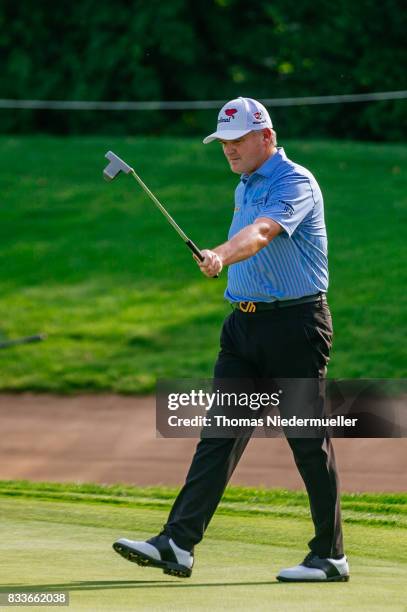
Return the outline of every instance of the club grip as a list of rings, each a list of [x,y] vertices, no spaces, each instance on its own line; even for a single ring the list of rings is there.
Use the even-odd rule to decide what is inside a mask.
[[[185,243],[190,250],[196,255],[201,262],[204,260],[204,257],[198,247],[190,240],[189,240],[185,242]]]
[[[188,248],[196,255],[201,262],[204,260],[204,257],[199,249],[189,238],[185,243]],[[218,275],[215,275],[215,276],[211,278],[218,278]]]

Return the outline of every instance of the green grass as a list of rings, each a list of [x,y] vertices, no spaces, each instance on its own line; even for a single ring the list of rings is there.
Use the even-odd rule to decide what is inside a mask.
[[[0,496],[14,498],[23,498],[47,501],[63,501],[104,504],[124,507],[158,509],[162,508],[169,509],[178,489],[172,487],[135,487],[120,484],[116,485],[41,483],[26,481],[14,481],[0,480]],[[218,512],[222,514],[257,515],[271,516],[309,518],[308,499],[305,492],[272,489],[239,487],[232,486],[227,489]],[[365,525],[393,526],[407,529],[407,493],[396,493],[376,494],[366,493],[346,494],[342,494],[342,507],[344,511],[344,521],[350,523],[359,523]]]
[[[73,485],[0,481],[0,518],[4,534],[0,542],[0,552],[3,563],[1,591],[24,589],[33,590],[69,589],[72,610],[228,610],[325,611],[327,607],[362,611],[405,610],[407,591],[405,577],[407,566],[406,494],[381,495],[377,494],[343,495],[346,550],[350,560],[352,576],[349,583],[317,585],[284,585],[276,582],[275,575],[281,567],[298,562],[306,551],[306,543],[311,537],[311,523],[304,494],[280,490],[229,488],[202,542],[196,549],[196,565],[191,579],[183,581],[166,576],[159,571],[140,568],[125,561],[111,551],[111,542],[118,537],[146,538],[162,527],[176,490],[155,488],[140,489],[125,486]]]
[[[2,204],[0,208],[0,331],[5,339],[41,332],[48,333],[47,341],[39,345],[29,345],[1,350],[0,389],[66,392],[115,390],[124,393],[152,392],[156,378],[209,378],[217,351],[220,324],[230,309],[222,298],[226,278],[207,280],[201,276],[186,249],[133,179],[125,178],[108,185],[101,178],[105,151],[110,148],[131,162],[189,235],[203,248],[224,241],[230,219],[236,176],[229,172],[218,147],[204,147],[197,140],[161,138],[102,138],[0,137],[0,151]],[[288,155],[311,169],[321,183],[325,196],[329,238],[331,282],[330,297],[336,335],[330,370],[332,377],[392,378],[405,375],[402,341],[406,295],[405,239],[402,233],[407,205],[406,150],[400,145],[380,145],[337,142],[283,142]]]

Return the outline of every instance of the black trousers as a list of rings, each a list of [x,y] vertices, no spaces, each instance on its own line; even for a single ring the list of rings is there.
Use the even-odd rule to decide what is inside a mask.
[[[214,371],[214,379],[305,378],[321,378],[325,376],[332,340],[332,321],[328,305],[322,301],[253,313],[244,313],[236,310],[225,320],[221,335],[221,347]],[[201,540],[222,496],[228,482],[244,451],[249,439],[248,435],[235,438],[202,438],[198,444],[184,485],[176,499],[162,532],[173,538],[179,547],[190,550]],[[333,448],[330,439],[326,438],[286,438],[293,452],[295,462],[307,490],[316,535],[309,543],[310,549],[320,557],[334,557],[343,554],[343,542],[341,525],[339,487]]]

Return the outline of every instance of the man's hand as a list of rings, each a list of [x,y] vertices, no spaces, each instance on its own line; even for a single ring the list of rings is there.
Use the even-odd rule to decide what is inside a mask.
[[[204,257],[204,261],[200,261],[194,254],[194,258],[198,264],[203,274],[208,277],[213,277],[220,274],[223,267],[223,263],[221,258],[218,254],[213,251],[209,250],[202,250],[201,252]]]
[[[263,217],[259,217],[251,224],[245,227],[224,244],[218,246],[213,250],[203,250],[201,252],[205,259],[201,262],[194,254],[194,258],[198,264],[203,274],[210,278],[219,275],[224,265],[229,265],[247,259],[269,244],[283,229],[278,223],[271,219]]]

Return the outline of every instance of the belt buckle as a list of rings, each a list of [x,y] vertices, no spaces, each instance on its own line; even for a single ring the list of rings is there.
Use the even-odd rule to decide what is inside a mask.
[[[256,312],[257,309],[255,303],[250,301],[248,302],[239,302],[239,310],[245,313],[252,313]]]

